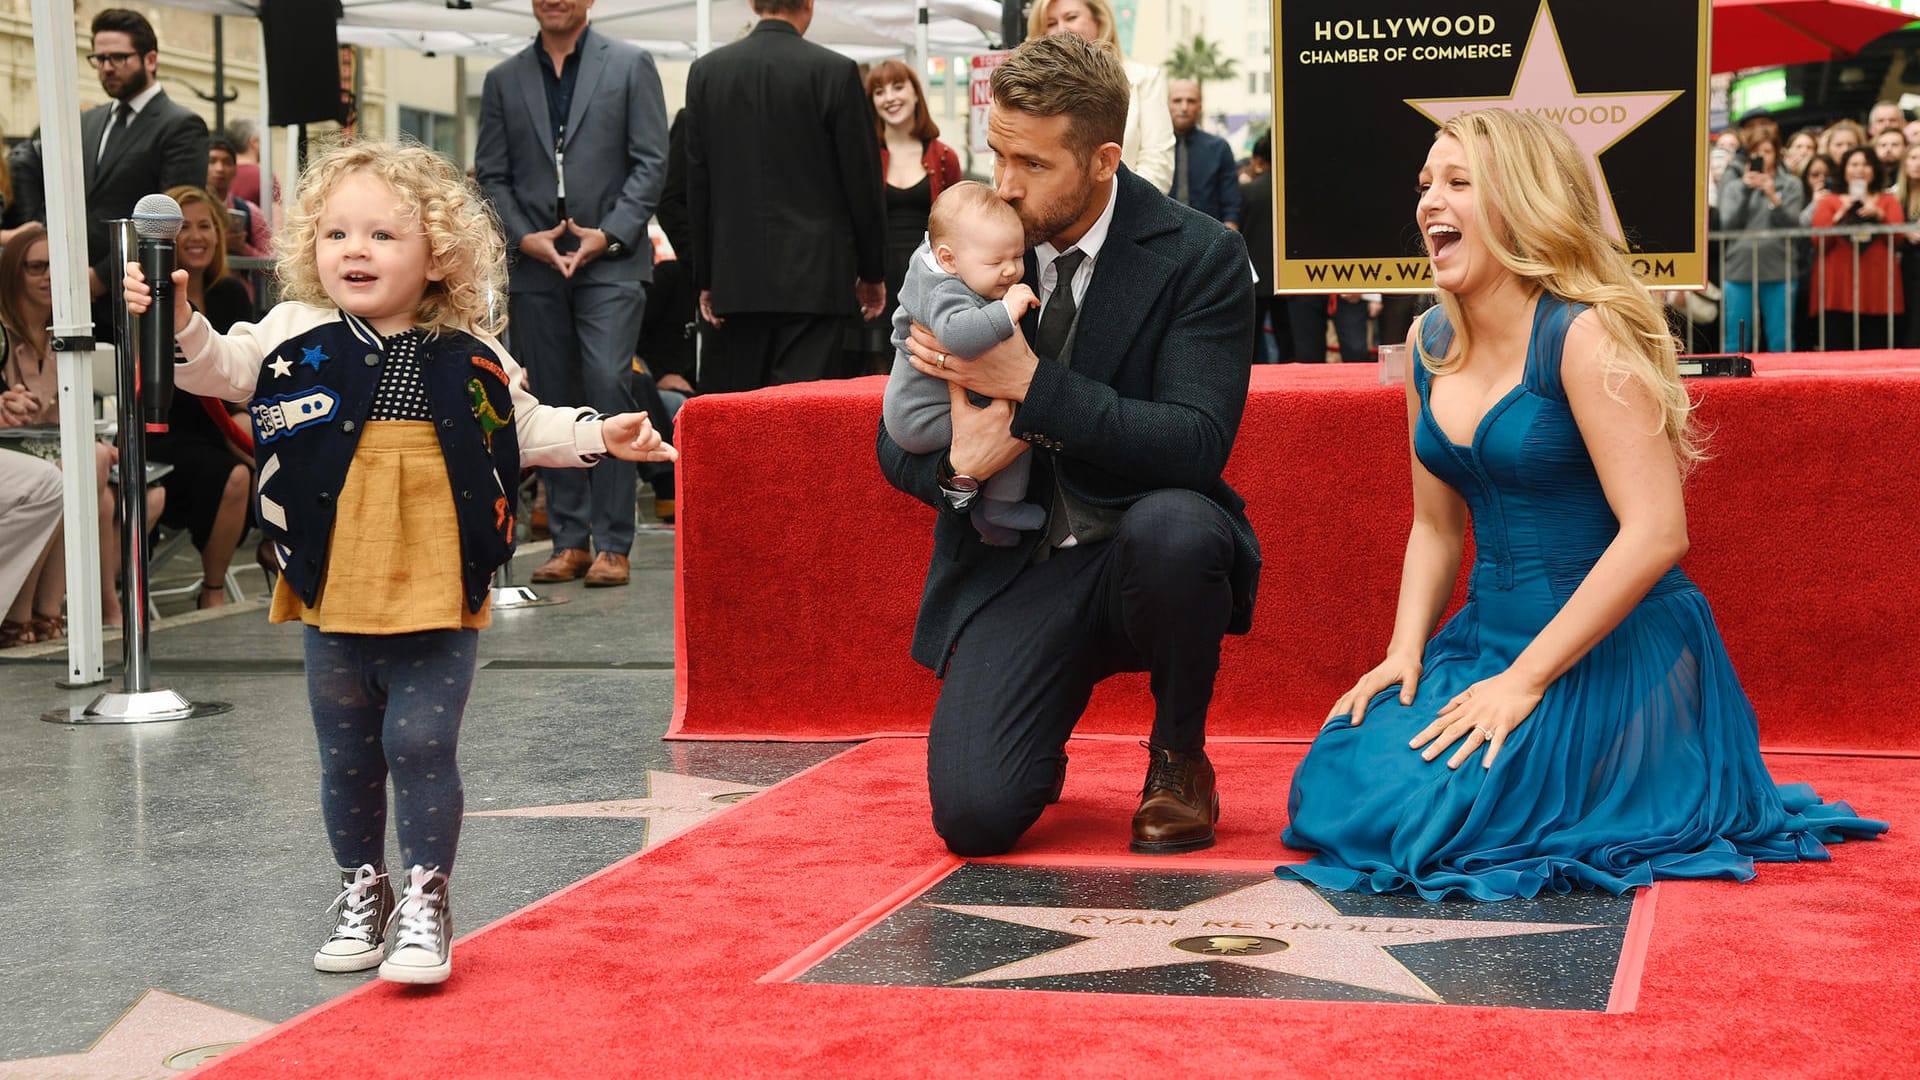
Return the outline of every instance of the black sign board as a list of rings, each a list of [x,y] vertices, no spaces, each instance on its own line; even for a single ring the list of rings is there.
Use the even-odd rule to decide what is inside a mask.
[[[1416,179],[1438,125],[1459,112],[1490,107],[1525,109],[1551,116],[1589,156],[1607,226],[1626,243],[1644,282],[1664,289],[1704,284],[1709,0],[1370,0],[1273,0],[1275,70],[1276,292],[1421,292],[1431,288],[1431,271],[1414,219]]]

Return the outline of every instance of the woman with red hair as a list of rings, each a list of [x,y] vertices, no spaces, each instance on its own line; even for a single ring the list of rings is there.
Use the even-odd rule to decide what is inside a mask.
[[[891,320],[910,257],[925,237],[931,205],[947,187],[961,180],[961,165],[956,151],[938,138],[939,130],[927,107],[920,80],[909,65],[893,58],[872,67],[864,83],[876,111],[876,135],[880,142],[887,218],[886,309],[867,325],[868,353],[879,355],[878,373],[892,369]]]

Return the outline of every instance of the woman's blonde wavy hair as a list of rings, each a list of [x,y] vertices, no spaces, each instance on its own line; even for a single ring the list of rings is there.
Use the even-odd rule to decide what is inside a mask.
[[[432,264],[444,277],[429,282],[416,316],[416,324],[432,332],[459,330],[495,336],[505,327],[505,251],[497,220],[475,184],[445,158],[419,144],[359,141],[341,146],[318,157],[303,175],[290,214],[274,240],[282,299],[324,307],[335,307],[319,279],[315,248],[319,219],[327,199],[345,176],[362,171],[386,183],[399,197],[409,222],[422,230],[429,242]]]
[[[1685,470],[1706,457],[1691,417],[1692,405],[1676,367],[1676,342],[1663,309],[1633,271],[1623,248],[1609,237],[1602,226],[1598,198],[1583,156],[1561,128],[1538,116],[1498,108],[1461,113],[1443,125],[1435,137],[1452,136],[1462,145],[1472,187],[1476,221],[1494,258],[1533,292],[1544,291],[1569,302],[1589,305],[1599,316],[1605,340],[1600,356],[1607,393],[1620,401],[1618,389],[1629,379],[1640,382],[1660,405],[1665,432]],[[1415,341],[1420,361],[1436,376],[1458,369],[1470,348],[1468,328],[1458,297],[1440,289],[1440,302],[1455,332],[1444,356],[1428,354],[1424,341]],[[1488,224],[1493,219],[1504,225],[1498,236]]]

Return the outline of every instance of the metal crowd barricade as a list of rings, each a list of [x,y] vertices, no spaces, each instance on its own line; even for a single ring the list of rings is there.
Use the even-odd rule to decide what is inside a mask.
[[[1891,224],[1861,224],[1820,228],[1805,227],[1709,231],[1708,242],[1719,244],[1722,298],[1722,343],[1725,339],[1725,320],[1733,316],[1726,303],[1727,246],[1731,243],[1775,241],[1783,244],[1786,260],[1787,284],[1800,280],[1795,271],[1797,242],[1833,238],[1855,238],[1885,235],[1891,238],[1884,251],[1887,264],[1885,318],[1888,345],[1896,348],[1894,298],[1900,272],[1896,250],[1903,240],[1920,243],[1920,221]],[[1812,258],[1813,295],[1822,299],[1816,319],[1818,351],[1826,351],[1826,259],[1818,253],[1817,246]],[[1851,243],[1852,275],[1852,342],[1859,347],[1861,320],[1861,249],[1872,240]],[[1793,349],[1794,314],[1792,310],[1783,331],[1788,352]],[[1753,260],[1752,296],[1757,310],[1760,281],[1757,258]],[[1688,341],[1692,340],[1694,321],[1689,311],[1687,319]],[[1745,348],[1749,337],[1742,333],[1736,343]],[[1907,298],[1907,303],[1920,303],[1920,298]]]

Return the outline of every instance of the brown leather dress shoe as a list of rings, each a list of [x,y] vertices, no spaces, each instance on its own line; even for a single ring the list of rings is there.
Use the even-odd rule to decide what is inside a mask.
[[[1215,772],[1204,751],[1180,752],[1148,746],[1151,758],[1139,808],[1132,821],[1131,851],[1140,854],[1169,854],[1206,849],[1215,843],[1214,825],[1219,817],[1219,802],[1215,787]]]
[[[571,581],[579,578],[586,573],[593,561],[589,552],[583,549],[559,549],[554,551],[550,559],[532,572],[530,582],[537,584],[550,584]]]
[[[629,556],[602,551],[594,558],[591,568],[585,573],[585,586],[592,587],[626,586],[630,580]]]

